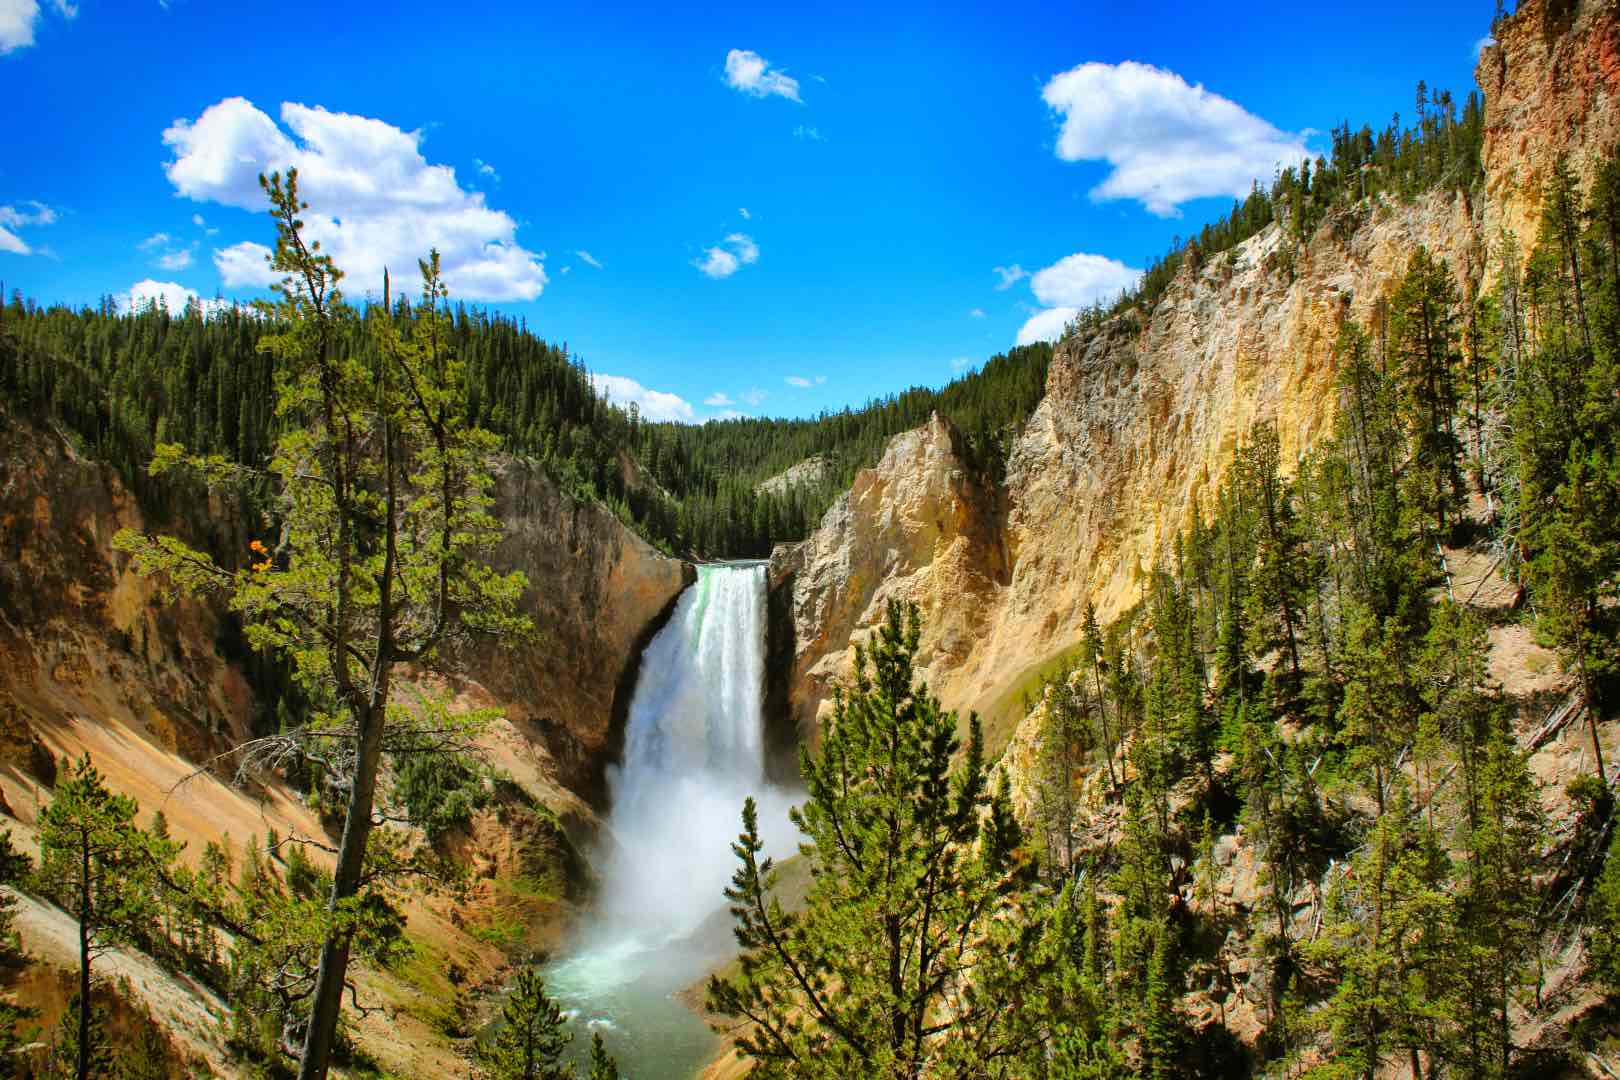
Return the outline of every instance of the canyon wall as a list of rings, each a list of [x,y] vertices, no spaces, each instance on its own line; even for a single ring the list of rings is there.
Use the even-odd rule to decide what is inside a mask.
[[[1391,196],[1334,211],[1295,252],[1279,223],[1223,253],[1184,266],[1148,318],[1132,311],[1059,344],[1050,367],[1045,396],[1016,441],[1001,490],[984,490],[970,478],[942,420],[898,437],[801,546],[777,551],[774,577],[792,592],[796,657],[790,699],[800,730],[811,731],[828,706],[829,687],[850,670],[850,646],[881,619],[887,597],[916,600],[928,622],[920,658],[923,674],[948,707],[984,713],[993,744],[1006,738],[1042,668],[1075,646],[1088,599],[1105,621],[1135,603],[1146,575],[1199,506],[1207,511],[1237,444],[1258,421],[1275,421],[1288,466],[1329,431],[1336,404],[1334,344],[1345,321],[1366,321],[1378,300],[1391,292],[1419,243],[1443,259],[1461,282],[1481,281],[1502,227],[1514,228],[1527,247],[1539,212],[1536,187],[1562,151],[1583,179],[1620,135],[1615,3],[1589,3],[1555,19],[1544,4],[1526,3],[1480,60],[1480,78],[1487,91],[1484,196],[1438,191],[1410,201]]]
[[[178,513],[175,520],[150,523],[115,470],[80,456],[66,437],[8,417],[0,425],[0,720],[8,767],[27,771],[37,743],[52,757],[78,751],[86,741],[85,727],[117,723],[131,736],[198,765],[250,736],[257,706],[243,668],[249,657],[233,621],[217,603],[187,599],[163,603],[156,582],[136,575],[110,542],[119,529],[173,531],[219,552],[247,551],[241,511],[218,495]],[[690,566],[660,554],[602,507],[575,503],[532,464],[508,459],[498,467],[496,511],[507,527],[493,560],[502,570],[521,569],[530,580],[521,605],[540,629],[539,643],[514,649],[488,648],[467,659],[468,674],[458,688],[507,712],[493,736],[528,761],[519,771],[555,795],[596,797],[603,758],[611,751],[619,689],[645,641],[691,576]]]

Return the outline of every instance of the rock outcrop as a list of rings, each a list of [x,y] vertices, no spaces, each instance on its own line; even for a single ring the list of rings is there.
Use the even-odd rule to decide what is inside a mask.
[[[892,439],[877,467],[859,472],[851,489],[829,509],[817,531],[801,545],[779,549],[773,559],[772,580],[792,589],[795,650],[790,700],[801,735],[813,736],[818,707],[830,696],[832,681],[848,672],[850,645],[861,630],[881,621],[889,597],[914,599],[922,606],[926,624],[919,657],[926,671],[948,673],[963,668],[989,629],[985,620],[1006,584],[1007,567],[995,490],[967,469],[961,433],[936,413],[925,426]]]
[[[825,482],[831,470],[831,464],[827,458],[821,455],[815,455],[797,463],[780,473],[761,481],[755,488],[756,493],[780,496],[798,487],[813,487]]]
[[[1479,282],[1486,268],[1491,231],[1508,224],[1529,244],[1537,211],[1530,192],[1563,151],[1585,171],[1620,137],[1615,4],[1609,0],[1549,22],[1550,5],[1526,3],[1480,62],[1487,94],[1484,200],[1439,191],[1409,202],[1392,196],[1333,212],[1297,251],[1276,223],[1229,251],[1184,266],[1149,318],[1131,312],[1060,344],[1050,365],[1046,394],[1013,447],[1002,490],[986,490],[969,480],[940,420],[896,438],[876,468],[864,472],[800,549],[777,556],[778,577],[791,577],[797,656],[791,696],[800,725],[813,725],[833,681],[849,671],[848,644],[880,619],[888,596],[915,599],[929,621],[921,661],[931,687],[948,707],[985,713],[993,743],[1006,738],[1039,671],[1075,645],[1088,599],[1105,621],[1135,603],[1146,575],[1200,508],[1207,510],[1236,448],[1257,421],[1275,421],[1286,467],[1329,431],[1336,405],[1334,344],[1345,321],[1367,322],[1378,300],[1390,293],[1419,243],[1443,259],[1461,281]]]

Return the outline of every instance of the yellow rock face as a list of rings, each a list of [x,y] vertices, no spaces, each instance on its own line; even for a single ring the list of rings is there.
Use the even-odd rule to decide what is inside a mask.
[[[1183,269],[1148,319],[1132,313],[1058,346],[1043,399],[1015,445],[1002,491],[982,490],[969,479],[943,420],[898,437],[799,549],[778,556],[778,576],[791,580],[797,641],[791,700],[802,728],[824,711],[832,682],[849,672],[848,646],[880,619],[888,596],[915,600],[927,621],[921,661],[928,682],[948,707],[985,712],[990,732],[1002,742],[1022,711],[1022,694],[1042,667],[1077,644],[1088,599],[1104,621],[1136,602],[1147,574],[1200,506],[1206,513],[1236,447],[1258,421],[1275,421],[1287,464],[1328,433],[1336,407],[1334,344],[1345,321],[1369,322],[1376,302],[1391,292],[1419,243],[1444,260],[1461,281],[1480,281],[1501,226],[1518,228],[1527,247],[1537,209],[1526,194],[1563,150],[1583,176],[1620,133],[1620,25],[1611,2],[1585,4],[1567,24],[1547,24],[1540,4],[1526,3],[1480,62],[1488,97],[1485,198],[1438,192],[1410,202],[1388,197],[1333,213],[1290,259],[1283,227],[1275,224],[1239,246]]]

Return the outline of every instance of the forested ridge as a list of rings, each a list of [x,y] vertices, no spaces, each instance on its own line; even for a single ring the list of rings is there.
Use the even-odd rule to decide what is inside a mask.
[[[457,307],[452,316],[453,342],[467,375],[467,421],[496,433],[506,451],[536,459],[577,498],[600,501],[669,553],[701,557],[766,555],[774,542],[802,538],[859,468],[873,463],[890,437],[920,424],[937,408],[964,430],[977,467],[997,474],[1017,427],[1040,400],[1051,349],[1045,344],[1016,348],[938,390],[915,387],[859,407],[799,420],[733,419],[694,425],[648,422],[603,400],[578,357],[535,336],[523,323],[483,310]],[[277,434],[272,361],[259,344],[280,329],[273,318],[236,306],[206,313],[198,304],[176,313],[158,306],[122,313],[110,299],[93,309],[40,306],[16,293],[0,311],[0,400],[20,414],[71,431],[86,452],[117,467],[142,500],[161,507],[167,489],[145,473],[157,445],[173,441],[256,468],[263,467]],[[756,490],[761,481],[816,453],[831,463],[820,481],[773,493]],[[350,311],[334,340],[340,353],[358,355],[373,348],[360,311]],[[417,316],[403,299],[394,316],[403,333]]]

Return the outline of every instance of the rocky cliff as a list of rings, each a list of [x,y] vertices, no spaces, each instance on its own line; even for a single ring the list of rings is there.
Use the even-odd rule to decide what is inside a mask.
[[[529,582],[522,604],[541,632],[540,645],[517,652],[490,651],[472,663],[474,676],[504,708],[507,721],[545,751],[552,775],[571,790],[597,802],[603,795],[602,768],[616,755],[641,650],[672,609],[674,600],[696,574],[691,565],[663,556],[600,505],[581,504],[561,493],[536,465],[507,460],[498,472],[496,512],[507,528],[494,560],[502,568],[522,570]]]
[[[1501,227],[1513,228],[1528,245],[1539,211],[1534,190],[1562,151],[1582,176],[1620,136],[1615,3],[1525,4],[1481,58],[1479,78],[1487,93],[1484,197],[1437,192],[1410,202],[1386,197],[1335,212],[1293,253],[1279,224],[1199,264],[1189,260],[1148,318],[1131,312],[1057,347],[1044,398],[1017,440],[1001,490],[985,491],[970,480],[942,421],[896,438],[878,466],[863,473],[803,546],[777,553],[775,577],[792,590],[796,649],[793,710],[801,727],[813,727],[832,681],[849,671],[848,644],[877,622],[890,595],[916,600],[929,623],[920,661],[933,689],[949,707],[985,712],[993,738],[1005,738],[1037,673],[1076,643],[1088,599],[1105,620],[1135,602],[1146,574],[1199,505],[1207,508],[1238,443],[1257,421],[1276,421],[1285,462],[1291,462],[1329,429],[1336,402],[1333,344],[1345,320],[1363,320],[1392,288],[1418,243],[1442,257],[1461,281],[1479,282]]]
[[[1620,128],[1620,7],[1613,0],[1544,0],[1521,4],[1516,16],[1499,24],[1496,38],[1482,51],[1475,73],[1488,105],[1483,153],[1486,177],[1481,238],[1495,250],[1506,230],[1525,244],[1533,240],[1541,209],[1541,186],[1561,155],[1579,181],[1588,181]],[[1495,268],[1487,265],[1487,284]]]

